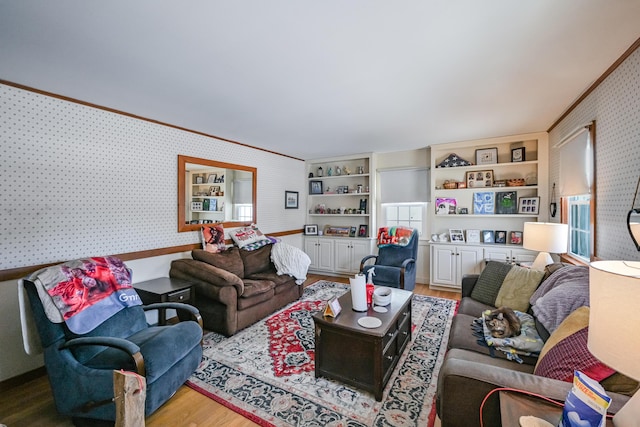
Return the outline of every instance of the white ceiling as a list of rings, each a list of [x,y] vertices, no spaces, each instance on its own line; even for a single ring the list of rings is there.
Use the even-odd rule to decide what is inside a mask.
[[[640,37],[640,0],[421,0],[229,1],[205,0],[122,0],[96,1],[74,0],[0,0],[0,78],[13,82],[304,159],[374,151],[381,152],[419,148],[438,143],[547,130],[574,101]]]

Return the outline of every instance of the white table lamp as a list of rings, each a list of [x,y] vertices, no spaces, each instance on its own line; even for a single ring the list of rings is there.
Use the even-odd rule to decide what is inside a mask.
[[[640,353],[640,310],[638,306],[640,299],[640,262],[616,261],[597,261],[590,264],[590,313],[588,339],[588,348],[593,355],[608,366],[635,380],[640,380],[640,363],[637,358]],[[617,413],[613,419],[615,427],[624,427],[637,426],[640,419],[640,393],[636,393]]]
[[[530,222],[525,222],[523,234],[523,248],[539,252],[531,268],[535,270],[543,270],[549,264],[554,263],[549,253],[566,253],[568,244],[568,225],[560,223]]]

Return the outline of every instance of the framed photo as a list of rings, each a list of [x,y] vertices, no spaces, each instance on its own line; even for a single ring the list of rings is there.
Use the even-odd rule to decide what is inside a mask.
[[[349,237],[354,237],[356,236],[357,228],[358,227],[352,226],[351,225],[349,233]]]
[[[368,233],[368,225],[364,224],[360,224],[358,230],[358,237],[367,237]]]
[[[209,205],[208,210],[211,211],[216,211],[218,210],[217,199],[208,199],[209,201]]]
[[[476,165],[483,165],[494,164],[498,163],[498,148],[488,148],[486,149],[478,149],[475,151],[476,157]]]
[[[459,208],[458,210],[458,214],[463,214],[461,215],[468,214],[468,208]]]
[[[217,174],[213,173],[211,174],[209,174],[207,179],[207,183],[216,183],[217,178]]]
[[[467,230],[466,231],[466,242],[469,243],[480,243],[481,241],[481,237],[480,230],[476,229],[469,229]]]
[[[323,194],[323,182],[321,181],[317,181],[313,180],[315,181],[310,181],[309,194]]]
[[[540,197],[521,197],[519,200],[518,213],[523,214],[538,215],[539,211]]]
[[[198,184],[203,184],[203,177],[199,175],[195,177],[195,183]]]
[[[304,234],[307,235],[318,235],[318,225],[316,224],[308,224],[304,226]]]
[[[523,147],[518,147],[520,148],[515,148],[511,150],[511,162],[524,162],[525,160],[525,148]]]
[[[347,194],[348,192],[348,186],[337,186],[336,191],[337,194]]]
[[[191,210],[194,211],[201,211],[203,208],[203,202],[191,202]]]
[[[459,242],[463,243],[465,240],[463,231],[460,229],[451,229],[449,230],[450,240],[452,242]]]
[[[209,195],[214,196],[215,196],[219,195],[220,191],[220,186],[211,186],[209,190]]]
[[[493,230],[483,230],[482,233],[482,237],[483,243],[495,243],[495,235]]]
[[[522,245],[522,232],[520,231],[511,231],[510,234],[510,244],[517,245]]]
[[[507,191],[503,192],[496,192],[495,211],[496,214],[517,214],[518,210],[518,206],[517,191]]]
[[[298,209],[299,205],[299,193],[296,191],[285,191],[285,209]]]
[[[494,232],[495,239],[495,243],[500,244],[506,244],[507,231],[497,230]]]
[[[443,215],[456,214],[456,208],[457,204],[456,199],[450,198],[436,198],[436,215]]]
[[[466,180],[465,178],[467,188],[482,188],[493,187],[494,181],[494,177],[493,170],[482,170],[480,171],[470,171],[466,172]]]
[[[473,213],[477,215],[491,215],[494,213],[495,201],[495,192],[477,192],[473,194]]]

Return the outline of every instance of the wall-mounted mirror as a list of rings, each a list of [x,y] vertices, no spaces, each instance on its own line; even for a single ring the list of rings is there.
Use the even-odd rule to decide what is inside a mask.
[[[203,224],[212,223],[221,223],[226,227],[246,226],[257,222],[256,207],[257,168],[204,159],[178,155],[178,232],[199,230]]]
[[[639,177],[635,191],[631,209],[628,213],[627,218],[627,222],[628,230],[631,236],[632,240],[636,247],[639,252],[640,250],[640,201],[638,206],[636,202],[638,196],[638,192],[640,188],[640,179]]]

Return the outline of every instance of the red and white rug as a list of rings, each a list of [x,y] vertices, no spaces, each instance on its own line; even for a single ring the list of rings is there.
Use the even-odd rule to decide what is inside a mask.
[[[347,285],[326,281],[319,281],[306,288],[303,297],[280,311],[229,338],[211,332],[205,336],[203,361],[187,383],[192,388],[232,409],[262,426],[431,426],[435,415],[434,404],[438,371],[444,357],[449,330],[457,302],[453,300],[415,295],[412,304],[413,335],[386,388],[381,402],[377,402],[371,393],[325,378],[314,378],[314,328],[312,314],[325,308],[326,301],[347,291]],[[345,348],[344,358],[349,358],[349,349]]]

